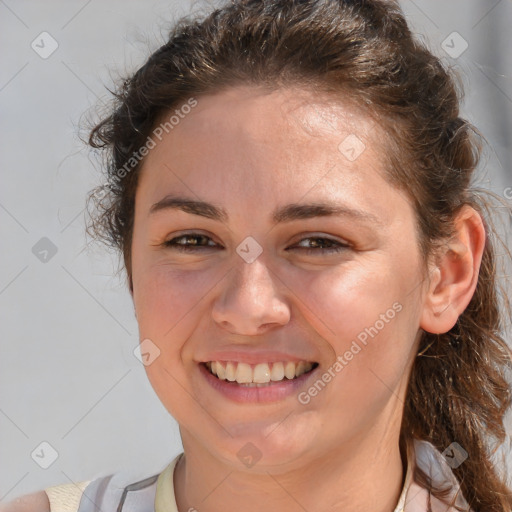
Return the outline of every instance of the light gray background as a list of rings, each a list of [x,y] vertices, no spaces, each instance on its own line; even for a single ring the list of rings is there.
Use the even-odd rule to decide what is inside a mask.
[[[99,182],[99,174],[77,136],[77,125],[88,108],[109,97],[104,86],[110,86],[118,71],[135,70],[153,50],[163,43],[169,22],[190,11],[191,4],[184,1],[144,1],[125,0],[53,1],[0,0],[0,39],[3,55],[0,77],[1,170],[0,213],[2,236],[0,291],[0,501],[9,501],[20,495],[57,484],[83,480],[122,469],[132,469],[143,477],[159,472],[181,448],[177,425],[160,403],[147,380],[142,364],[132,355],[139,338],[131,300],[123,278],[113,277],[118,258],[101,247],[85,248],[84,201],[87,191]],[[511,0],[405,0],[402,4],[413,27],[428,41],[431,48],[465,74],[466,92],[464,114],[478,126],[491,144],[482,168],[483,185],[502,196],[512,199],[511,142],[512,96],[510,60],[512,8]],[[48,31],[60,46],[51,56],[44,60],[30,46],[42,31]],[[446,55],[441,42],[456,30],[470,46],[457,60]],[[58,457],[48,469],[42,469],[30,456],[45,441],[58,452]],[[58,250],[45,264],[31,250],[42,237],[48,237]],[[39,463],[49,462],[50,449],[37,450]]]

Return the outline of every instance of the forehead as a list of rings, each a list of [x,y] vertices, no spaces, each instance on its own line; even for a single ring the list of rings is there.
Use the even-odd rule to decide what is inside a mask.
[[[314,137],[319,144],[327,137],[341,137],[348,134],[356,134],[362,138],[368,138],[375,125],[372,118],[352,101],[336,99],[326,93],[315,94],[310,91],[289,88],[269,91],[260,87],[242,86],[229,88],[216,94],[201,96],[196,107],[179,122],[179,137],[185,139],[193,139],[198,137],[220,139],[224,133],[232,138],[235,133],[237,139],[273,146],[285,139],[288,144],[281,148],[285,150],[288,145],[294,141],[302,143]]]
[[[385,132],[367,114],[349,102],[343,102],[325,94],[316,94],[299,89],[282,89],[271,91],[249,86],[231,88],[215,94],[197,97],[197,106],[180,116],[180,120],[165,131],[143,162],[141,176],[149,171],[153,182],[172,178],[170,169],[179,174],[186,168],[188,177],[192,179],[197,171],[203,171],[202,179],[228,173],[232,182],[238,177],[248,184],[266,173],[266,179],[290,184],[325,175],[334,164],[343,169],[346,178],[356,179],[368,171],[382,175]],[[161,119],[160,126],[164,126],[169,117],[167,112]]]
[[[195,199],[225,208],[232,221],[257,223],[262,221],[286,205],[301,203],[327,202],[356,210],[364,211],[388,224],[399,218],[410,224],[415,214],[410,201],[404,193],[390,184],[385,175],[386,134],[383,128],[358,107],[308,92],[288,90],[267,91],[249,87],[240,87],[197,98],[197,104],[164,134],[144,160],[136,194],[136,217],[151,218],[151,208],[168,195]]]

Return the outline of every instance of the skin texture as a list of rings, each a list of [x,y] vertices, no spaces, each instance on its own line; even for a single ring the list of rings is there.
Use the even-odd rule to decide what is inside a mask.
[[[0,512],[50,512],[50,505],[47,494],[43,491],[39,491],[37,492],[20,497],[8,503],[0,503]]]
[[[243,505],[245,512],[262,511],[331,510],[389,512],[395,507],[403,485],[404,473],[398,442],[406,386],[422,329],[436,333],[449,331],[469,302],[476,286],[485,237],[481,216],[468,206],[462,209],[456,222],[457,234],[424,269],[419,251],[414,212],[408,197],[384,179],[385,131],[354,106],[289,88],[270,93],[251,87],[239,87],[198,98],[198,105],[153,147],[144,162],[137,191],[132,249],[133,297],[141,340],[149,339],[161,352],[146,368],[148,378],[164,406],[178,421],[186,454],[177,466],[174,479],[179,510],[220,511]],[[308,404],[299,403],[296,394],[274,403],[235,403],[209,387],[197,366],[214,349],[277,350],[317,363],[322,376],[359,336],[398,304],[400,310],[390,319]],[[280,206],[329,201],[374,215],[372,222],[346,216],[323,216],[272,224],[271,213]],[[218,221],[172,208],[149,215],[151,206],[169,194],[210,202],[225,210],[229,219]],[[45,493],[37,493],[0,506],[2,512],[50,510]],[[163,243],[191,231],[210,238],[191,239],[204,247],[182,254]],[[249,264],[235,250],[249,235],[259,243],[263,252]],[[347,137],[356,135],[365,148],[358,158],[337,148]],[[249,442],[255,446],[261,458],[249,468],[236,454]],[[340,253],[330,253],[314,242],[325,237],[347,245]]]
[[[485,235],[481,219],[471,207],[462,209],[457,235],[425,272],[420,256],[414,211],[407,196],[385,181],[383,163],[385,131],[352,106],[288,88],[270,93],[251,87],[238,87],[198,98],[198,105],[151,150],[144,163],[137,191],[132,249],[134,299],[141,340],[150,339],[161,353],[145,370],[159,398],[179,424],[186,456],[179,463],[174,477],[179,510],[220,511],[243,504],[245,510],[293,511],[299,504],[307,510],[392,511],[397,504],[404,477],[398,442],[406,386],[422,329],[432,332],[448,331],[469,302],[475,288]],[[295,395],[271,404],[239,404],[227,399],[207,384],[197,365],[210,351],[220,349],[279,350],[319,364],[324,371],[349,349],[353,340],[397,303],[401,309],[308,405],[299,404]],[[337,216],[295,220],[273,225],[270,212],[286,204],[331,201],[369,213],[376,221]],[[171,208],[149,215],[151,206],[168,194],[206,201],[225,209],[229,220],[218,221]],[[204,247],[183,254],[163,243],[191,231],[210,237],[193,241]],[[246,263],[235,250],[248,235],[256,239],[263,251],[253,263]],[[355,134],[366,148],[353,162],[337,148],[340,143]],[[247,442],[255,445],[262,458],[250,468],[236,455]],[[334,255],[315,247],[314,235],[349,245]],[[303,248],[314,247],[309,255]]]

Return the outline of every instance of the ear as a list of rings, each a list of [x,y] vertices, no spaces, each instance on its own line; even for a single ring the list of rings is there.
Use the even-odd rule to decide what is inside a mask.
[[[479,272],[486,241],[486,234],[484,224],[481,216],[475,209],[468,205],[463,205],[455,220],[455,233],[445,246],[441,247],[437,255],[436,262],[433,267],[420,321],[420,327],[425,331],[436,334],[448,332],[456,323],[458,318],[466,308],[471,300],[477,285]]]

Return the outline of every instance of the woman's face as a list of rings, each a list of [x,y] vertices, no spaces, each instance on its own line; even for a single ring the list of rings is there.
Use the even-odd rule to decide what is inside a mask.
[[[319,96],[285,89],[268,94],[252,87],[236,87],[215,95],[199,97],[195,107],[182,110],[179,122],[158,136],[144,163],[137,190],[132,249],[133,294],[147,374],[160,400],[179,424],[185,449],[196,449],[241,468],[257,460],[256,468],[291,467],[343,448],[360,446],[364,439],[397,440],[409,371],[415,354],[425,289],[413,210],[408,198],[384,179],[384,130],[354,108],[321,100]],[[217,360],[221,378],[210,374],[204,363]],[[297,379],[282,378],[309,369],[312,362],[314,368]],[[229,381],[233,379],[260,382],[258,386]]]

